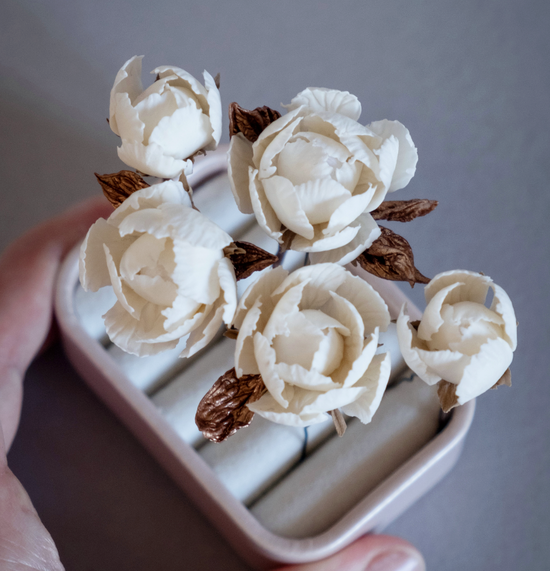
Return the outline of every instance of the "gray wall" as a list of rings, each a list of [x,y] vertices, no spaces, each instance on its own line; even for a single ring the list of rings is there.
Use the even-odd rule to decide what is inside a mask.
[[[399,118],[410,130],[420,155],[416,177],[396,198],[430,197],[441,201],[436,212],[402,229],[414,248],[418,268],[428,276],[457,267],[486,272],[511,295],[519,319],[519,346],[512,369],[514,388],[497,390],[479,399],[476,417],[462,459],[449,477],[387,530],[413,541],[425,554],[430,570],[542,569],[550,559],[549,408],[548,374],[550,261],[547,222],[550,211],[550,143],[549,3],[543,0],[327,1],[221,2],[97,0],[5,1],[0,8],[0,137],[3,187],[0,214],[0,249],[34,224],[99,191],[92,172],[113,172],[122,168],[115,151],[117,140],[105,122],[110,87],[120,65],[133,54],[145,54],[145,70],[167,63],[180,66],[197,76],[204,68],[221,75],[223,105],[236,101],[248,108],[266,104],[276,108],[306,86],[334,87],[355,93],[363,103],[362,121]],[[9,459],[14,470],[27,486],[69,569],[241,569],[245,568],[132,439],[77,380],[58,349],[38,360],[29,373],[22,427]],[[56,446],[59,441],[69,450],[87,446],[90,462],[77,485],[67,469],[56,469]],[[51,484],[71,489],[74,497],[60,508],[44,489]],[[110,460],[109,474],[90,477],[91,471]],[[137,471],[143,476],[131,484],[122,484]],[[422,293],[418,286],[411,296],[421,305]],[[45,413],[53,409],[59,417],[57,425]]]

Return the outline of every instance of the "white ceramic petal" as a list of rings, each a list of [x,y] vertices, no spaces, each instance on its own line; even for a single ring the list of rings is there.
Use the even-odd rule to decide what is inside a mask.
[[[513,356],[511,346],[503,339],[499,338],[497,339],[492,339],[482,346],[479,353],[471,358],[470,364],[465,367],[464,371],[456,390],[459,404],[463,404],[478,396],[489,389],[498,381],[508,368],[512,362]]]
[[[302,299],[303,291],[308,283],[307,280],[299,283],[293,287],[289,288],[285,292],[277,302],[263,331],[264,336],[270,344],[275,336],[280,335],[286,336],[290,335],[290,330],[288,321],[291,316],[299,311],[299,305]]]
[[[330,263],[336,263],[342,265],[350,263],[360,254],[372,245],[372,244],[381,234],[380,228],[370,214],[364,213],[354,222],[349,227],[355,227],[359,226],[359,229],[352,240],[346,244],[337,248],[321,252],[314,252],[310,254],[311,264]]]
[[[266,149],[271,143],[280,131],[284,129],[290,123],[295,120],[298,116],[302,117],[308,112],[302,108],[298,108],[284,115],[266,127],[261,133],[253,145],[253,161],[256,168],[259,169],[262,158]]]
[[[128,165],[145,174],[162,178],[173,179],[179,177],[181,173],[192,166],[192,162],[176,159],[165,155],[162,148],[156,144],[145,145],[135,141],[123,140],[121,145],[117,150],[119,158]]]
[[[181,353],[180,357],[187,358],[192,356],[202,349],[207,346],[214,337],[222,325],[224,308],[221,300],[218,300],[202,322],[192,330],[187,341],[185,349]]]
[[[389,190],[391,192],[404,188],[410,181],[415,174],[418,157],[418,153],[408,130],[400,122],[396,121],[382,120],[370,124],[368,127],[384,140],[394,135],[399,140],[399,151],[394,172]]]
[[[278,176],[275,176],[261,181],[267,198],[277,216],[278,220],[289,229],[297,234],[309,239],[313,238],[314,230],[299,202],[295,189],[289,180]]]
[[[496,312],[503,318],[505,332],[512,351],[516,350],[517,344],[517,324],[515,312],[511,300],[504,290],[499,285],[493,284],[494,296],[490,309]]]
[[[231,189],[238,207],[241,212],[249,214],[253,213],[253,209],[250,194],[250,187],[249,168],[253,168],[252,155],[252,143],[246,139],[241,132],[231,137],[228,153],[228,175]]]
[[[302,236],[297,236],[293,239],[292,246],[292,250],[298,251],[315,253],[338,249],[353,241],[361,229],[359,223],[352,223],[340,231],[328,236],[324,235],[322,227],[316,226],[313,238],[308,240]]]
[[[222,110],[220,93],[216,85],[213,77],[205,70],[203,75],[207,92],[208,112],[212,129],[212,143],[205,150],[213,150],[217,148],[221,137],[222,125]]]
[[[460,289],[463,284],[460,282],[456,282],[440,290],[432,297],[425,310],[420,324],[418,328],[418,337],[423,340],[428,341],[431,339],[432,335],[438,331],[444,322],[441,312],[443,305],[451,295],[454,290]]]
[[[360,380],[370,366],[374,358],[378,348],[379,338],[378,327],[373,334],[366,339],[362,350],[359,356],[353,362],[347,370],[347,374],[343,375],[343,382],[341,381],[344,387],[355,386],[362,386]],[[342,369],[342,373],[346,373],[346,369]],[[389,353],[384,353],[384,355],[389,355]],[[340,375],[338,378],[340,382]]]
[[[274,239],[280,242],[282,241],[281,222],[278,218],[272,206],[266,196],[264,188],[258,177],[258,171],[249,167],[249,175],[250,183],[249,188],[252,207],[258,223],[266,233]]]
[[[370,187],[368,191],[351,197],[334,210],[330,217],[327,227],[323,230],[323,234],[328,235],[333,235],[348,226],[368,209],[374,193],[374,188]]]
[[[445,303],[456,303],[462,301],[471,301],[482,304],[485,303],[489,287],[491,287],[492,281],[489,277],[481,274],[465,270],[452,270],[436,275],[425,288],[425,297],[428,304],[438,291],[459,281],[462,285],[458,288],[452,290],[452,294],[447,297]]]
[[[323,88],[317,88],[309,87],[304,90],[294,97],[289,105],[282,105],[290,111],[302,106],[306,106],[314,112],[322,112],[339,113],[348,117],[353,120],[357,121],[361,114],[361,105],[357,97],[346,91],[341,91]]]
[[[265,384],[267,389],[273,398],[284,408],[288,407],[289,401],[286,397],[285,391],[286,385],[283,379],[278,375],[275,364],[276,360],[276,355],[268,340],[265,336],[258,332],[256,332],[253,339],[255,356],[259,371]]]
[[[257,401],[247,405],[250,410],[272,422],[289,426],[300,427],[305,427],[327,421],[331,417],[325,413],[317,413],[309,415],[299,414],[289,411],[283,407],[267,392]]]
[[[340,388],[340,385],[332,381],[330,377],[324,375],[313,369],[309,370],[297,364],[290,365],[286,363],[276,363],[276,369],[281,378],[287,383],[307,390],[319,391],[325,391]]]
[[[387,331],[390,321],[390,316],[388,308],[386,304],[378,292],[369,284],[364,280],[351,274],[346,272],[346,280],[335,290],[337,294],[348,300],[357,310],[361,316],[364,326],[365,335],[369,335],[373,333],[377,327],[383,332]]]
[[[191,245],[189,242],[176,240],[173,247],[176,265],[172,278],[178,287],[178,293],[199,303],[207,305],[213,304],[220,295],[220,283],[218,273],[219,263],[223,256],[221,251]]]
[[[117,302],[104,316],[107,334],[113,343],[128,353],[139,356],[150,356],[176,347],[178,343],[179,339],[161,343],[149,343],[141,341],[138,332],[140,325],[140,321],[134,318]]]
[[[115,134],[119,135],[117,120],[115,111],[116,109],[116,96],[120,93],[127,93],[131,102],[141,93],[143,89],[141,79],[142,62],[143,56],[134,56],[127,61],[118,72],[113,85],[110,96],[109,124],[112,130]]]
[[[192,105],[178,108],[172,115],[162,117],[152,132],[149,138],[149,144],[158,144],[166,154],[176,159],[187,159],[201,149],[205,148],[212,139],[212,128],[208,117]]]
[[[275,134],[269,144],[264,150],[259,161],[259,176],[261,180],[266,179],[276,174],[277,170],[273,163],[277,159],[279,154],[285,147],[288,142],[299,129],[301,118],[299,115],[297,118]],[[260,139],[259,137],[253,146],[253,154],[254,160],[258,156],[256,152],[256,144]],[[270,126],[275,124],[282,118],[270,124]]]
[[[430,370],[419,354],[418,347],[425,347],[425,342],[418,339],[416,332],[409,323],[410,318],[405,312],[405,306],[403,306],[397,321],[397,333],[399,345],[402,354],[405,361],[411,370],[415,372],[419,377],[429,385],[435,384],[441,380],[440,376]]]
[[[364,424],[371,422],[373,416],[378,409],[388,383],[391,371],[391,360],[388,352],[383,354],[374,356],[371,364],[364,375],[354,386],[357,387],[365,387],[367,390],[360,395],[356,400],[341,409],[344,414],[356,417]]]
[[[181,68],[174,66],[159,66],[150,73],[153,75],[157,75],[162,79],[167,79],[175,85],[180,85],[189,89],[196,95],[203,109],[208,110],[208,93],[206,87],[201,84],[195,77]]]
[[[399,150],[400,146],[397,137],[392,135],[385,139],[381,144],[380,148],[374,151],[377,154],[379,162],[379,173],[378,177],[383,184],[385,189],[390,190],[396,169],[399,156]]]
[[[300,305],[302,309],[321,309],[331,298],[331,292],[337,291],[340,285],[346,281],[346,271],[339,266],[332,264],[316,264],[302,267],[291,273],[275,290],[272,295],[274,297],[281,295],[303,283],[307,282],[302,292],[301,304]]]
[[[254,353],[254,343],[253,336],[258,329],[257,327],[263,308],[261,300],[263,297],[255,298],[253,305],[245,314],[240,326],[235,348],[235,367],[238,378],[250,374],[258,374],[260,373]]]
[[[115,115],[118,134],[122,139],[132,140],[139,142],[143,142],[144,136],[145,125],[140,118],[139,114],[132,104],[128,93],[119,93],[114,96]]]
[[[124,243],[124,248],[128,247],[135,239],[134,237],[129,237],[121,239],[118,229],[103,219],[99,218],[90,228],[80,249],[79,268],[80,281],[85,291],[97,291],[101,288],[111,284],[109,273],[107,266],[103,244],[106,244],[112,248],[112,246],[122,240]]]
[[[109,218],[109,222],[113,224],[119,224],[128,215],[138,210],[156,208],[162,204],[179,204],[191,207],[189,197],[181,182],[169,180],[161,183],[155,184],[132,193],[118,208],[116,208]]]
[[[311,224],[319,224],[332,220],[336,212],[342,212],[342,207],[352,199],[351,193],[338,182],[330,178],[322,178],[320,179],[310,180],[294,187],[295,194],[301,207],[310,223]],[[333,234],[345,227],[348,224],[344,224],[329,233]],[[362,211],[357,212],[357,205],[355,205],[355,217],[350,219],[348,223],[355,219]]]
[[[240,330],[247,311],[251,308],[261,296],[262,308],[262,315],[269,317],[274,306],[270,295],[276,290],[289,274],[282,266],[275,268],[269,268],[261,272],[257,280],[250,285],[245,291],[241,297],[238,304],[233,323],[236,328]]]

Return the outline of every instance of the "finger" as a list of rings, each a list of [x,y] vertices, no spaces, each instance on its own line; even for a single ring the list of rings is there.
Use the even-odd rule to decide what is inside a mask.
[[[101,216],[106,216],[113,210],[104,199],[92,199],[74,208],[30,231],[7,248],[0,258],[0,424],[3,430],[6,449],[11,445],[19,421],[22,393],[22,379],[26,369],[44,342],[52,324],[54,283],[61,262],[64,256],[77,240],[83,237],[91,224]]]
[[[62,571],[63,567],[60,562],[57,550],[51,537],[41,522],[24,488],[7,466],[6,455],[3,436],[0,429],[0,568],[4,571],[27,571],[32,569],[46,571]]]
[[[338,553],[321,561],[300,565],[295,565],[282,568],[276,571],[426,571],[425,563],[421,554],[409,543],[399,538],[382,535],[366,535]]]

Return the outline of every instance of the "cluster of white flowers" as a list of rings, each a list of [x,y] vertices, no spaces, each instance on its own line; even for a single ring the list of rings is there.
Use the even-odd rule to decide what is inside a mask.
[[[292,232],[291,249],[310,253],[311,264],[290,274],[282,268],[264,270],[238,301],[235,273],[226,251],[234,239],[193,208],[181,180],[192,171],[194,154],[216,148],[221,134],[221,101],[215,81],[204,71],[204,86],[184,70],[166,65],[153,70],[158,79],[144,91],[141,85],[141,57],[133,57],[119,70],[111,93],[110,126],[122,139],[118,157],[139,172],[166,180],[132,193],[107,220],[100,219],[91,227],[81,249],[80,276],[83,287],[93,291],[105,286],[113,286],[118,302],[103,316],[110,339],[125,351],[145,357],[176,346],[182,338],[188,338],[182,356],[190,356],[209,343],[223,323],[238,330],[235,358],[236,377],[260,374],[267,392],[248,408],[275,422],[302,427],[326,420],[335,408],[369,423],[381,400],[390,375],[390,353],[377,354],[379,333],[386,330],[391,319],[385,302],[371,286],[342,268],[369,247],[381,232],[371,214],[389,193],[407,186],[415,172],[418,154],[407,129],[397,121],[378,121],[363,127],[358,121],[362,108],[356,97],[346,92],[310,87],[296,96],[287,107],[288,113],[270,123],[253,143],[240,132],[232,137],[228,158],[231,187],[240,210],[254,215],[265,232],[282,244],[284,231]],[[406,363],[429,385],[444,380],[455,385],[458,404],[465,403],[494,385],[510,365],[516,344],[516,321],[509,297],[487,277],[464,271],[441,273],[426,286],[427,308],[418,327],[413,327],[403,309],[397,323],[399,343]],[[489,288],[495,293],[490,309],[483,305]]]
[[[312,263],[332,262],[344,265],[352,261],[380,236],[380,230],[370,213],[380,205],[387,193],[404,188],[414,175],[418,156],[416,149],[407,129],[400,122],[384,120],[363,126],[357,121],[361,113],[361,105],[355,96],[347,92],[309,87],[296,96],[287,107],[289,112],[269,125],[253,144],[241,134],[232,137],[229,153],[229,173],[232,190],[241,211],[255,214],[259,224],[272,237],[282,243],[282,230],[287,229],[297,234],[291,245],[292,249],[311,253]]]

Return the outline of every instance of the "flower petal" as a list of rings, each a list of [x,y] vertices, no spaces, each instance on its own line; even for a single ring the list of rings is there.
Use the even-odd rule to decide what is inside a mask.
[[[208,109],[208,113],[212,129],[212,143],[205,150],[213,150],[217,148],[221,137],[222,125],[222,111],[220,93],[212,76],[205,70],[203,75],[207,92]]]
[[[127,93],[132,103],[143,90],[141,79],[142,63],[143,56],[134,56],[127,61],[118,72],[113,85],[110,96],[109,124],[112,130],[115,134],[120,135],[117,122],[116,113],[116,103],[117,95],[123,93]]]
[[[157,144],[153,143],[146,145],[136,141],[122,140],[122,144],[117,150],[119,158],[128,165],[145,174],[162,178],[173,179],[179,177],[181,173],[187,169],[192,167],[192,162],[176,159],[165,155],[162,147]]]
[[[357,97],[346,91],[341,91],[323,88],[317,88],[309,87],[304,90],[294,97],[289,105],[283,105],[286,109],[290,111],[302,106],[306,106],[314,112],[323,112],[338,113],[346,116],[353,120],[357,121],[361,114],[361,105]]]
[[[391,372],[391,362],[389,353],[373,356],[371,364],[364,375],[354,386],[367,388],[356,400],[351,403],[342,407],[342,412],[347,415],[357,417],[364,424],[368,424],[372,419],[380,404],[386,388]]]
[[[118,301],[104,316],[106,329],[108,335],[112,342],[125,351],[133,355],[142,356],[154,355],[167,350],[175,348],[178,344],[179,338],[168,342],[158,343],[149,343],[141,341],[138,333],[141,327],[141,321],[133,318]]]
[[[231,138],[228,154],[228,175],[231,189],[238,207],[241,212],[249,214],[253,213],[253,209],[250,194],[250,186],[249,167],[253,168],[252,157],[252,143],[246,139],[242,133],[238,133]]]
[[[405,312],[405,305],[402,306],[397,322],[397,332],[400,349],[404,359],[408,366],[413,371],[425,382],[429,385],[433,385],[443,379],[440,376],[430,370],[419,354],[419,347],[425,347],[425,341],[419,340],[416,332],[409,323],[410,318]]]
[[[397,158],[396,165],[389,190],[391,192],[404,188],[410,181],[415,174],[418,157],[418,153],[408,130],[400,122],[396,121],[383,120],[371,123],[368,127],[379,136],[385,140],[395,135],[399,142],[399,150]]]
[[[342,265],[350,263],[360,254],[372,245],[372,244],[381,234],[380,228],[370,214],[364,213],[356,219],[349,227],[354,228],[359,227],[353,239],[349,242],[337,248],[321,252],[313,252],[310,256],[312,264],[329,263],[336,263]]]
[[[502,338],[488,340],[485,344],[481,346],[480,351],[477,355],[472,356],[470,364],[465,367],[459,383],[455,390],[459,404],[463,404],[483,393],[495,385],[511,364],[513,357],[512,350],[509,344]]]
[[[186,159],[201,149],[205,148],[212,139],[212,129],[209,118],[193,105],[189,104],[176,110],[170,115],[163,116],[153,130],[149,138],[149,144],[158,144],[166,154],[176,159]]]
[[[249,167],[249,175],[250,183],[249,187],[252,207],[258,223],[266,233],[274,239],[280,242],[282,234],[281,229],[281,222],[278,218],[272,206],[266,196],[264,188],[258,177],[258,171]]]
[[[273,177],[261,181],[267,198],[278,218],[287,228],[299,235],[303,236],[307,239],[313,238],[314,230],[305,213],[301,206],[296,192],[293,186],[289,180],[279,176],[271,176]]]

